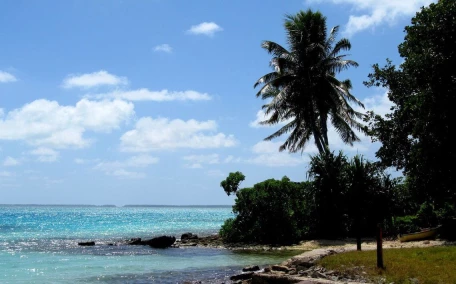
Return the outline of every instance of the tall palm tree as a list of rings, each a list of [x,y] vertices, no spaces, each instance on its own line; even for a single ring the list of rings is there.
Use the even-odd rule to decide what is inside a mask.
[[[334,27],[327,38],[326,19],[321,13],[309,10],[286,16],[285,25],[289,50],[272,41],[264,41],[261,46],[274,56],[270,63],[274,71],[263,76],[255,83],[254,87],[262,85],[256,96],[269,101],[263,107],[268,118],[261,124],[276,124],[282,122],[286,124],[264,140],[269,140],[290,132],[289,136],[279,150],[287,149],[291,152],[303,151],[309,140],[313,137],[320,153],[329,153],[328,128],[328,119],[330,121],[344,142],[351,145],[360,140],[352,128],[362,132],[363,125],[356,120],[362,118],[363,114],[354,110],[348,103],[352,102],[359,106],[364,107],[362,103],[350,93],[351,85],[349,80],[340,81],[336,78],[336,74],[352,66],[359,66],[355,61],[345,59],[346,55],[340,55],[341,51],[350,50],[351,45],[348,39],[342,39],[336,42],[338,26]]]

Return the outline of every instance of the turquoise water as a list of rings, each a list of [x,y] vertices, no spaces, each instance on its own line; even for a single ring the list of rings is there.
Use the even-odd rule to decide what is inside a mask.
[[[166,234],[178,237],[185,232],[192,232],[201,235],[209,235],[217,232],[225,219],[232,217],[231,207],[105,207],[83,206],[6,206],[0,205],[0,283],[91,283],[95,282],[116,283],[178,283],[201,280],[205,283],[227,282],[227,278],[236,273],[244,266],[255,264],[259,265],[279,262],[287,257],[261,254],[240,254],[227,250],[190,247],[185,248],[153,249],[147,246],[132,246],[124,245],[108,246],[108,244],[136,237],[147,238]],[[93,247],[78,247],[77,242],[91,240],[98,244]]]

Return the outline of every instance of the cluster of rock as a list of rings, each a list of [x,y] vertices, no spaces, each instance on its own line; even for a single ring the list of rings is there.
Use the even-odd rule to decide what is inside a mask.
[[[135,238],[121,242],[117,244],[116,245],[146,245],[155,248],[165,248],[172,247],[176,241],[176,238],[173,236],[158,236],[160,237],[155,237],[151,239],[145,240],[140,239],[142,238]],[[97,244],[93,241],[88,241],[90,242],[78,242],[79,247],[80,246],[94,246]],[[106,245],[115,245],[115,244],[110,243]]]
[[[150,239],[144,240],[140,238],[134,238],[120,242],[115,244],[109,243],[106,245],[147,245],[154,248],[162,248],[186,246],[223,247],[223,243],[221,238],[217,235],[214,235],[200,238],[198,235],[188,232],[183,234],[182,234],[180,239],[177,239],[173,236],[161,236]],[[78,242],[78,246],[94,246],[97,244],[93,241],[89,241],[85,242]]]
[[[326,256],[344,251],[342,250],[330,250],[318,249],[307,252],[292,258],[278,265],[272,265],[261,269],[257,266],[244,267],[243,273],[231,277],[230,280],[237,284],[245,284],[282,283],[344,283],[348,282],[355,283],[369,283],[368,280],[360,276],[359,273],[351,274],[344,274],[334,271],[328,271],[324,268],[316,265],[317,261]]]

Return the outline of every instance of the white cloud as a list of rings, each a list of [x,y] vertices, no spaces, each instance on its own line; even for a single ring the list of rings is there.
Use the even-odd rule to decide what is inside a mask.
[[[263,125],[259,123],[266,120],[268,120],[271,116],[271,114],[266,115],[266,114],[263,110],[259,110],[256,115],[256,119],[255,120],[250,122],[249,125],[250,127],[257,128],[268,128],[280,126],[280,127],[283,126],[291,121],[291,119],[286,121],[280,122],[276,124],[272,125],[267,124]]]
[[[58,104],[58,102],[41,99],[25,105],[21,108],[10,111],[6,116],[0,119],[0,140],[22,140],[32,145],[49,147],[54,148],[66,148],[70,147],[81,148],[87,146],[93,141],[82,136],[86,131],[101,132],[109,132],[120,127],[121,123],[127,121],[134,113],[134,108],[133,104],[121,100],[107,101],[91,101],[84,98],[73,106],[63,106]]]
[[[196,155],[184,156],[183,159],[184,160],[188,162],[185,166],[189,168],[202,168],[202,164],[218,164],[220,163],[218,154],[211,154],[209,155]]]
[[[0,177],[10,177],[14,176],[14,173],[7,171],[0,171]]]
[[[77,164],[81,164],[96,163],[100,161],[100,159],[87,159],[75,158],[74,161]]]
[[[199,35],[203,35],[212,36],[217,32],[223,31],[223,27],[222,29],[220,26],[213,22],[204,22],[197,25],[192,26],[187,32],[191,34]]]
[[[145,178],[146,175],[145,174],[140,172],[128,171],[123,169],[119,169],[109,173],[108,174],[119,178],[132,179],[136,179]]]
[[[34,150],[30,151],[30,154],[36,156],[37,156],[37,160],[41,162],[54,162],[58,160],[59,156],[59,152],[49,148],[48,148],[41,147]]]
[[[7,72],[3,71],[0,70],[0,83],[16,82],[17,80],[17,78],[13,75]]]
[[[346,4],[352,7],[352,10],[357,12],[353,15],[350,15],[348,23],[346,25],[344,33],[350,36],[361,31],[379,26],[386,23],[392,25],[400,18],[413,16],[423,6],[427,6],[431,3],[436,2],[435,0],[385,0],[381,1],[375,0],[308,0],[307,3],[320,2],[329,2],[335,4]]]
[[[198,163],[195,163],[191,164],[186,164],[185,167],[192,169],[198,169],[203,168],[202,164]]]
[[[154,51],[157,52],[173,53],[172,52],[172,47],[168,44],[160,44],[162,45],[158,45],[154,47]]]
[[[20,161],[19,160],[9,156],[5,158],[3,162],[3,166],[16,166],[20,164]]]
[[[104,70],[101,70],[96,72],[79,75],[80,74],[72,75],[68,75],[64,80],[62,84],[63,88],[76,88],[74,87],[83,88],[91,88],[101,86],[113,86],[124,85],[128,84],[127,78],[118,76],[111,74]]]
[[[223,161],[223,163],[238,163],[242,161],[241,158],[237,157],[239,158],[235,158],[234,156],[230,155],[226,157]]]
[[[170,120],[166,118],[160,118],[154,119],[150,117],[145,117],[138,120],[134,129],[127,132],[121,137],[121,148],[123,151],[138,152],[144,152],[156,150],[183,148],[203,149],[208,148],[213,148],[230,147],[235,146],[237,142],[233,135],[226,135],[222,133],[215,133],[217,129],[217,125],[215,121],[210,120],[206,121],[200,121],[192,120],[185,121],[178,119]]]
[[[138,156],[133,156],[124,161],[120,161],[102,162],[98,163],[94,168],[95,170],[99,170],[103,172],[108,175],[115,176],[123,178],[140,178],[145,177],[145,174],[140,172],[136,172],[125,170],[125,168],[144,168],[150,165],[155,164],[159,162],[159,158],[153,157],[149,155],[136,155]]]
[[[143,89],[124,91],[119,90],[107,93],[98,94],[90,95],[92,94],[86,95],[87,98],[104,99],[121,99],[131,101],[159,101],[157,102],[166,101],[184,101],[189,100],[193,101],[206,100],[211,100],[211,96],[206,93],[202,93],[195,91],[191,90],[183,91],[169,91],[165,89],[160,91],[151,91],[147,89],[143,88]]]
[[[252,147],[252,152],[257,155],[252,158],[245,160],[245,162],[258,165],[272,167],[283,167],[287,166],[290,167],[299,165],[305,163],[306,159],[298,154],[290,154],[287,152],[279,152],[279,147],[283,142],[260,141]]]
[[[375,113],[379,115],[383,116],[388,113],[391,113],[391,108],[394,104],[389,100],[388,95],[388,91],[386,91],[381,95],[375,95],[371,97],[369,97],[363,100],[366,110],[371,110]]]
[[[153,157],[149,155],[138,155],[136,156],[130,157],[130,158],[126,160],[126,166],[131,167],[146,167],[152,164],[155,164],[159,162],[159,158]]]
[[[265,113],[263,110],[259,110],[256,115],[256,119],[255,120],[250,122],[249,125],[251,127],[255,128],[259,128],[263,127],[266,128],[271,126],[269,125],[263,125],[259,123],[269,118]]]

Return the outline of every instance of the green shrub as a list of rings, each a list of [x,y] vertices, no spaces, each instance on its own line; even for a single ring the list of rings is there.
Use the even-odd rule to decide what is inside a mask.
[[[407,215],[409,216],[396,217],[395,219],[394,226],[398,234],[403,234],[415,232],[420,230],[420,228],[418,225],[418,219],[417,217],[412,215]]]
[[[256,184],[251,188],[243,188],[236,193],[235,205],[233,207],[233,211],[237,216],[233,219],[226,220],[220,231],[221,237],[227,242],[239,242],[273,244],[290,244],[301,239],[309,233],[309,216],[305,201],[309,186],[307,182],[300,183],[292,182],[286,176],[280,180],[270,179]]]

